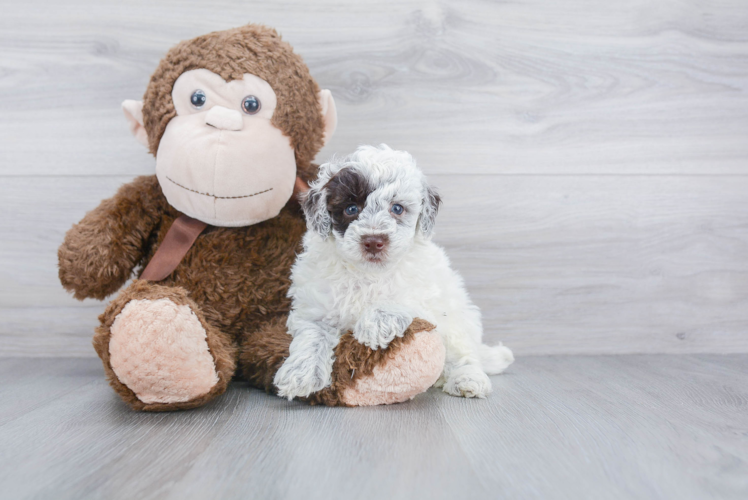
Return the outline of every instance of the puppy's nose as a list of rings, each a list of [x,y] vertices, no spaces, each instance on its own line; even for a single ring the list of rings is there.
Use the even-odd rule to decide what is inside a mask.
[[[215,105],[209,110],[205,118],[206,124],[222,130],[238,131],[242,129],[243,123],[242,114],[238,111]]]
[[[386,247],[388,243],[388,237],[385,235],[368,235],[361,238],[361,243],[365,251],[374,255],[379,253],[383,251]]]

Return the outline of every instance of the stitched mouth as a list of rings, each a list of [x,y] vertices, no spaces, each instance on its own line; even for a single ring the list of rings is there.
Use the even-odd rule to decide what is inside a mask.
[[[175,185],[181,188],[194,193],[205,196],[211,197],[215,199],[237,199],[253,197],[270,191],[274,188],[269,188],[265,190],[250,194],[246,195],[236,196],[218,196],[213,194],[200,192],[190,188],[184,186],[178,183],[172,179],[170,177],[166,176],[167,179]]]

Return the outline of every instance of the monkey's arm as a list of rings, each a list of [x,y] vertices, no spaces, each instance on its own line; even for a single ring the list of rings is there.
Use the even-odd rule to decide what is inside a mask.
[[[163,207],[163,196],[155,176],[137,177],[133,182],[121,187],[114,197],[104,201],[68,231],[58,251],[59,279],[66,290],[73,293],[76,299],[93,298],[102,299],[118,290],[127,280],[144,256],[146,244],[150,235],[160,220]]]

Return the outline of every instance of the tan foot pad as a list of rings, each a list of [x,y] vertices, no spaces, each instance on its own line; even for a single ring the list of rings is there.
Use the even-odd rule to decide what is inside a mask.
[[[109,347],[111,367],[121,382],[134,392],[138,399],[147,404],[186,402],[208,393],[218,382],[213,358],[209,351],[205,329],[189,306],[176,304],[168,299],[152,300],[132,300],[122,310],[112,323]]]

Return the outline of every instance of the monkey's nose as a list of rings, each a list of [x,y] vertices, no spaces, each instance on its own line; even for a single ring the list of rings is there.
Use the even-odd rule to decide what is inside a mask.
[[[213,106],[206,115],[205,120],[206,124],[222,130],[240,131],[243,126],[243,121],[241,113],[237,110],[233,110],[220,106]]]
[[[363,248],[365,252],[375,255],[383,251],[386,247],[389,241],[387,235],[369,235],[362,237],[361,242]]]

